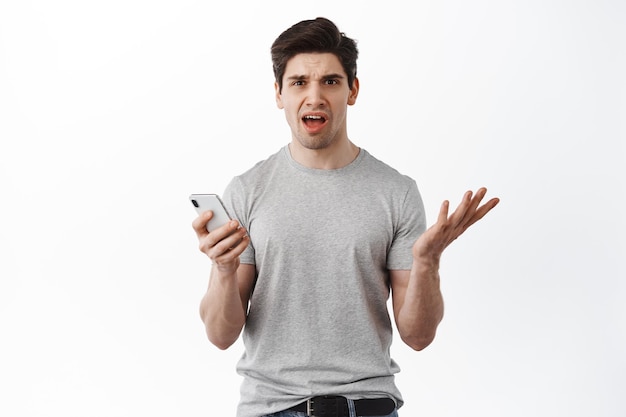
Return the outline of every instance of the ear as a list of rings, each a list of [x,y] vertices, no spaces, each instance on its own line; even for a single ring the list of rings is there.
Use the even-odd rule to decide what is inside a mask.
[[[278,82],[276,82],[274,83],[275,91],[275,98],[277,106],[279,109],[283,109],[284,107],[282,101],[282,96],[280,92],[280,88]]]
[[[348,105],[354,105],[356,101],[358,95],[359,89],[359,82],[358,78],[355,77],[352,88],[351,87],[350,93],[348,99]]]

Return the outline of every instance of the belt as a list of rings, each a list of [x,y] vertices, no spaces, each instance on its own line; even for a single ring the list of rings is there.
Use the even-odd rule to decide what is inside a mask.
[[[310,417],[349,417],[348,402],[346,398],[341,396],[318,396],[310,399],[289,409],[291,411],[305,412]],[[384,416],[392,413],[395,409],[395,403],[392,399],[386,398],[381,398],[377,399],[366,399],[354,400],[356,416]]]

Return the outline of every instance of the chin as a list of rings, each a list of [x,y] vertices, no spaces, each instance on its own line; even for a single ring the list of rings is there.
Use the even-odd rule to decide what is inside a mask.
[[[307,149],[312,150],[319,150],[328,148],[334,141],[330,138],[322,136],[311,136],[305,137],[299,136],[297,139],[301,146]]]

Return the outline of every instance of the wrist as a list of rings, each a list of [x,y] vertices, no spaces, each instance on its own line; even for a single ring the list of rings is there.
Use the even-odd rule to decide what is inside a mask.
[[[440,257],[430,256],[419,256],[414,258],[413,263],[413,267],[416,271],[425,272],[438,272],[440,265]]]

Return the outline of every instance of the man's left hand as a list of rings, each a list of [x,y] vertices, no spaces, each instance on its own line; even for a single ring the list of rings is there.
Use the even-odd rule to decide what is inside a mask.
[[[482,218],[499,203],[499,198],[492,198],[484,204],[480,205],[487,191],[484,187],[478,190],[475,194],[470,190],[465,193],[461,202],[451,215],[448,215],[449,209],[449,201],[443,201],[436,223],[426,230],[415,243],[413,247],[413,255],[416,260],[420,260],[438,264],[443,251],[472,225]]]

